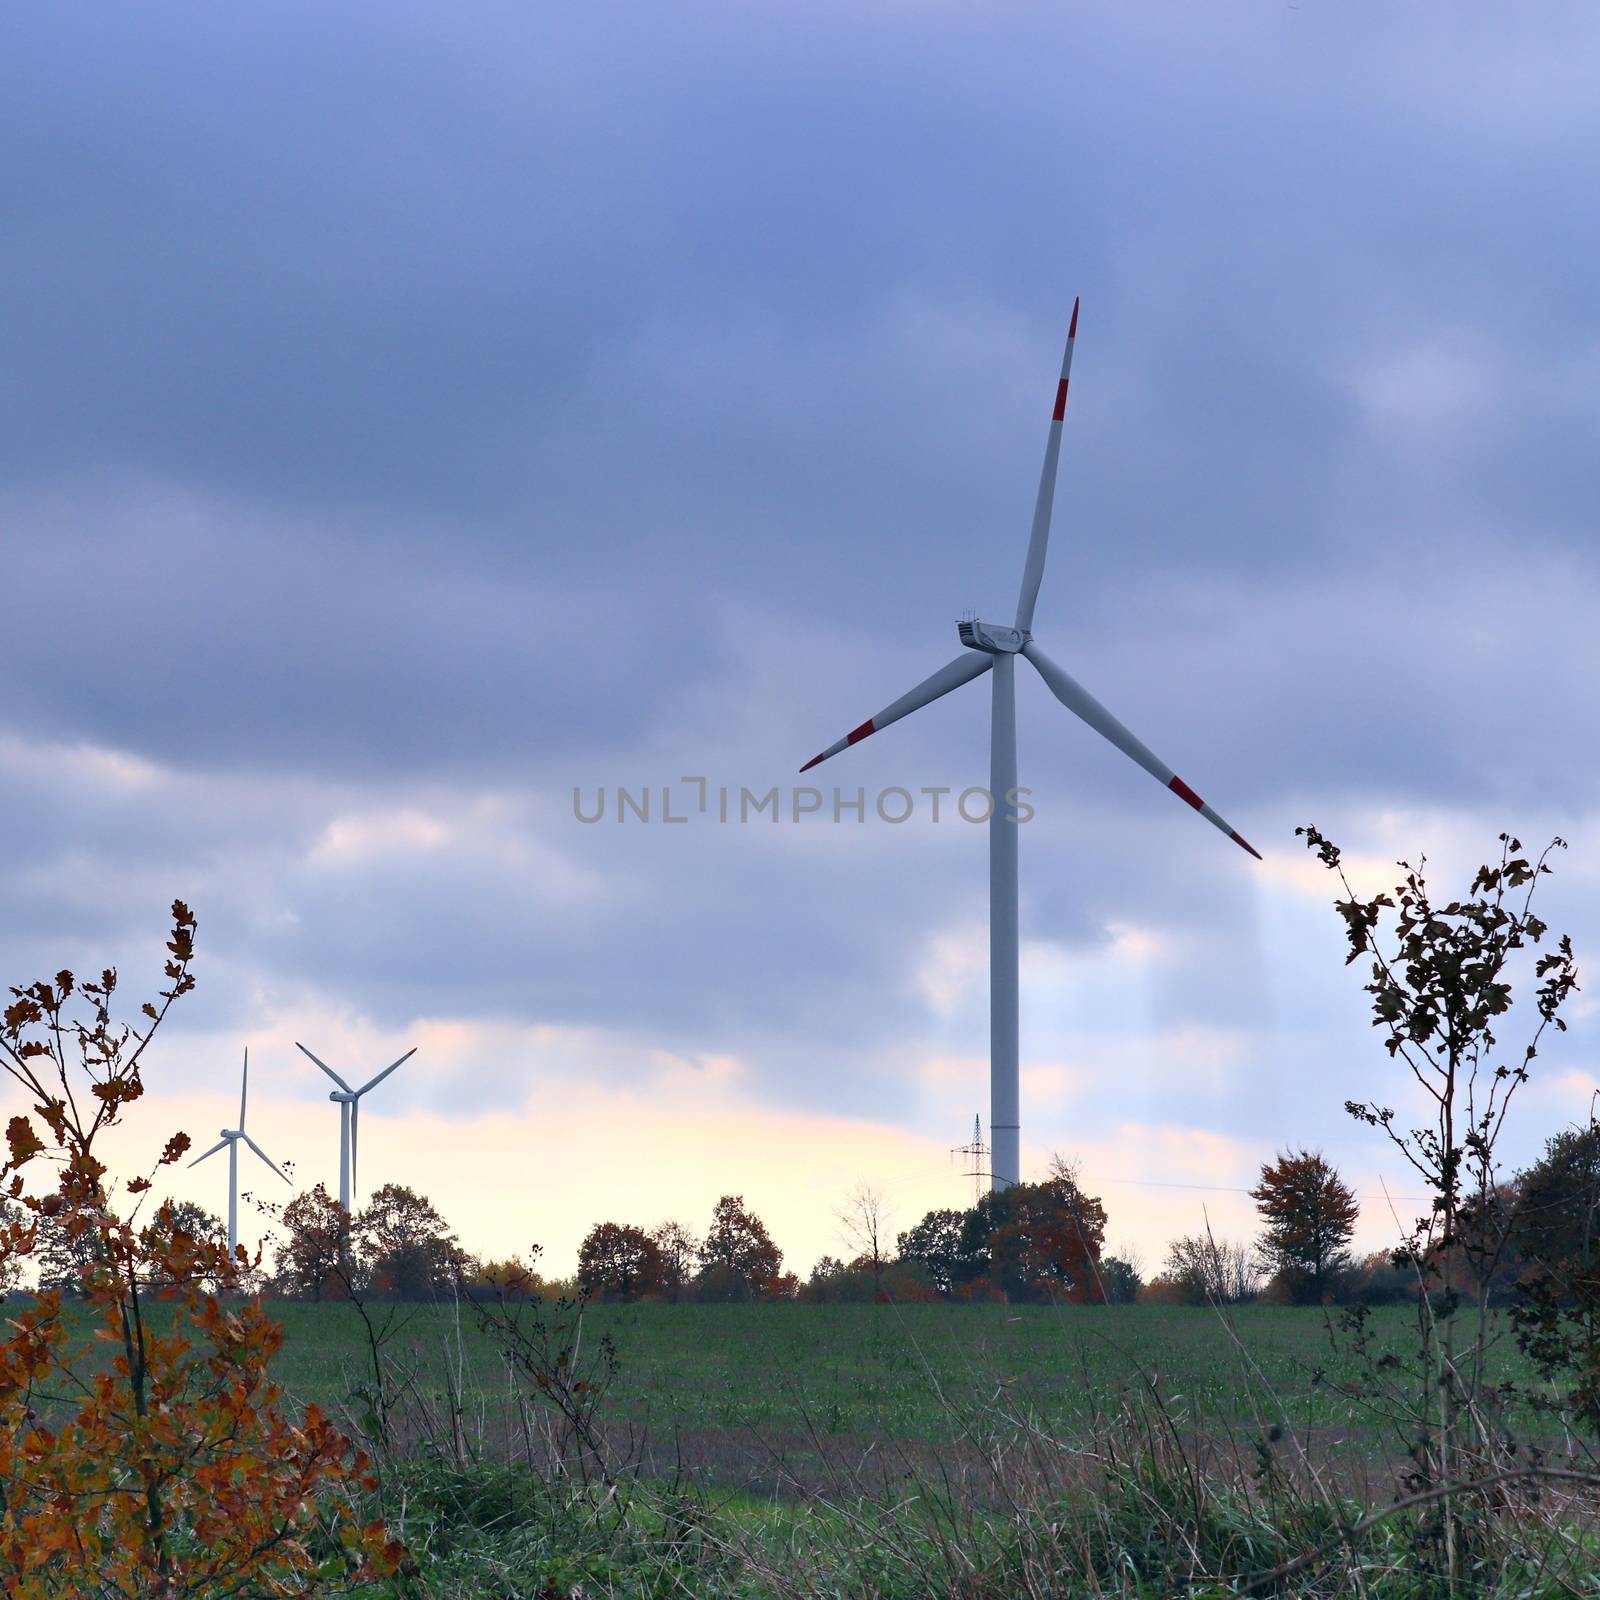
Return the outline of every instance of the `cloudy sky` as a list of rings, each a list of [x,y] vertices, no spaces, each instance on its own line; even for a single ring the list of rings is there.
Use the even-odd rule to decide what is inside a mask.
[[[0,62],[0,509],[7,601],[0,631],[0,969],[7,981],[112,962],[147,985],[174,894],[200,917],[198,970],[119,1149],[130,1170],[158,1134],[231,1124],[241,1048],[253,1052],[252,1132],[305,1183],[337,1179],[336,1114],[295,1039],[353,1076],[419,1051],[368,1103],[360,1186],[412,1181],[485,1253],[540,1244],[560,1268],[596,1219],[703,1221],[718,1194],[742,1191],[801,1270],[838,1242],[830,1211],[859,1179],[885,1187],[900,1225],[971,1192],[949,1152],[988,1111],[985,830],[954,818],[879,821],[870,796],[986,780],[987,693],[971,687],[807,776],[868,793],[867,816],[737,819],[740,788],[792,797],[798,764],[955,654],[958,614],[1011,617],[1066,316],[1084,299],[1040,639],[1264,852],[1253,863],[1019,675],[1020,772],[1037,812],[1022,834],[1024,1166],[1073,1157],[1111,1212],[1111,1239],[1146,1256],[1202,1220],[1241,1233],[1258,1164],[1285,1144],[1321,1144],[1367,1197],[1363,1240],[1382,1243],[1405,1172],[1340,1107],[1367,1093],[1406,1103],[1366,1018],[1322,873],[1292,835],[1312,820],[1345,844],[1368,886],[1401,854],[1459,880],[1507,828],[1570,839],[1546,911],[1587,950],[1598,936],[1600,497],[1600,215],[1594,207],[1600,20],[1592,6],[772,4],[30,8],[9,18]],[[1582,1008],[1526,1095],[1512,1159],[1585,1111],[1600,1078],[1600,1017]],[[616,788],[652,791],[651,821],[616,821]],[[220,1160],[180,1185],[221,1210]]]

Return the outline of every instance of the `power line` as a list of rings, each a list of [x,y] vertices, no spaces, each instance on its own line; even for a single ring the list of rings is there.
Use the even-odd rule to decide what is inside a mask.
[[[981,1200],[981,1185],[984,1178],[992,1175],[984,1170],[983,1159],[991,1154],[990,1146],[982,1140],[980,1118],[975,1114],[972,1139],[969,1144],[951,1148],[952,1156],[959,1154],[968,1157],[971,1162],[971,1170],[963,1175],[972,1177],[974,1184],[974,1206]]]
[[[1207,1194],[1230,1195],[1251,1195],[1251,1189],[1239,1189],[1232,1184],[1175,1184],[1159,1178],[1095,1178],[1099,1184],[1130,1184],[1138,1189],[1203,1189]],[[1430,1195],[1408,1195],[1386,1194],[1357,1194],[1357,1200],[1412,1200],[1422,1204],[1431,1199]]]
[[[991,1154],[990,1146],[981,1139],[981,1119],[975,1116],[972,1140],[966,1144],[951,1148],[951,1156],[966,1156],[972,1164],[958,1175],[974,1180],[974,1202],[981,1197],[981,1184],[992,1175],[983,1160]],[[1112,1185],[1161,1188],[1197,1192],[1229,1193],[1249,1195],[1253,1192],[1247,1187],[1125,1177],[1094,1177],[1092,1184],[1098,1186]],[[1375,1202],[1396,1201],[1424,1204],[1431,1203],[1432,1196],[1380,1191],[1356,1192],[1356,1199]],[[891,1190],[900,1191],[944,1182],[948,1179],[930,1173],[892,1185]]]

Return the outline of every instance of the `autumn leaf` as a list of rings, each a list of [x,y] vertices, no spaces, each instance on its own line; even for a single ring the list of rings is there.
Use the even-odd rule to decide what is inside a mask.
[[[42,1153],[46,1147],[29,1120],[22,1115],[12,1116],[7,1125],[7,1141],[10,1151],[10,1167],[19,1167],[36,1155]]]

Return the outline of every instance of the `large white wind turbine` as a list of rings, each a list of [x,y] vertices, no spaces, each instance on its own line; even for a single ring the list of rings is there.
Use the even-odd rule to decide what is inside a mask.
[[[338,1085],[338,1090],[330,1093],[329,1099],[341,1106],[340,1155],[340,1208],[347,1217],[352,1214],[351,1197],[355,1182],[360,1098],[372,1089],[416,1053],[415,1047],[371,1079],[359,1089],[352,1090],[347,1082],[304,1046],[297,1043],[297,1047]]]
[[[1044,568],[1079,307],[1075,301],[1056,393],[1015,620],[1010,626],[973,620],[957,624],[965,652],[805,764],[803,772],[986,672],[992,672],[990,887],[991,1134],[994,1188],[999,1189],[1019,1181],[1019,1024],[1015,658],[1025,656],[1061,703],[1257,859],[1260,855],[1226,821],[1074,679],[1039,648],[1031,629]]]
[[[248,1079],[248,1047],[245,1048],[242,1074],[239,1125],[236,1129],[222,1129],[220,1141],[189,1164],[192,1168],[224,1148],[229,1150],[228,1248],[231,1256],[237,1248],[237,1222],[238,1178],[237,1147],[241,1139],[270,1168],[288,1184],[289,1180],[245,1131],[246,1103]]]

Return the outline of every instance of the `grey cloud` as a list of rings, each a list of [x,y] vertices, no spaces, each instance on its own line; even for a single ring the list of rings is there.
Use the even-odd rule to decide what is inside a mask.
[[[10,598],[0,649],[1,727],[25,741],[89,742],[157,761],[174,779],[147,792],[6,773],[8,972],[137,936],[175,891],[191,894],[218,959],[196,1015],[219,1028],[312,994],[395,1027],[423,1013],[555,1024],[745,1059],[763,1097],[907,1116],[906,1062],[986,1050],[981,1004],[932,1016],[914,974],[932,934],[982,923],[982,830],[584,829],[564,816],[573,785],[672,782],[685,772],[763,789],[954,653],[953,613],[1012,604],[1043,439],[1043,410],[1072,293],[1086,297],[1054,545],[1038,622],[1050,649],[1263,848],[1286,846],[1293,823],[1402,805],[1500,821],[1584,818],[1593,784],[1595,409],[1594,216],[1574,203],[1596,117],[1581,73],[1593,15],[1567,7],[1526,28],[1494,9],[1266,15],[942,13],[913,34],[888,15],[714,6],[695,12],[429,11],[29,15],[14,27],[0,97],[8,148],[0,433]],[[1169,1087],[1173,1113],[1248,1126],[1290,1072],[1336,1079],[1356,1045],[1332,991],[1282,974],[1245,861],[1031,686],[1023,690],[1022,766],[1041,807],[1024,846],[1028,930],[1088,960],[1114,920],[1168,928],[1183,946],[1129,1022],[1248,1030],[1235,1100]],[[831,786],[982,782],[987,721],[973,690],[822,768]],[[333,862],[315,850],[330,820],[401,804],[467,818],[486,793],[507,807],[478,844]],[[1061,1047],[1094,1049],[1096,1018]]]

